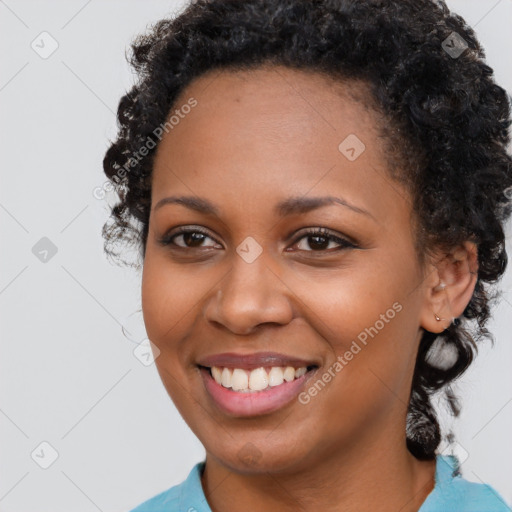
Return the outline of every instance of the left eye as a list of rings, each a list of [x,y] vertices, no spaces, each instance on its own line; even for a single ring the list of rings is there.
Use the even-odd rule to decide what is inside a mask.
[[[301,244],[303,246],[298,248],[307,252],[313,252],[324,251],[333,248],[328,246],[333,243],[339,246],[336,250],[340,250],[346,248],[355,248],[356,246],[351,242],[345,239],[339,237],[323,229],[318,229],[305,232],[294,244],[299,246]],[[312,250],[308,250],[305,246],[309,246]]]

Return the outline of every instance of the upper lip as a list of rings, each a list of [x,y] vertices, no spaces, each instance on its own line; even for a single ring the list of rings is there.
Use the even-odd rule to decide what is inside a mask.
[[[216,354],[204,357],[198,360],[198,366],[210,367],[214,366],[221,367],[247,369],[253,369],[261,367],[285,366],[290,366],[298,368],[312,366],[319,366],[316,362],[311,360],[307,360],[293,356],[272,352],[259,352],[250,354],[230,353],[224,353]]]

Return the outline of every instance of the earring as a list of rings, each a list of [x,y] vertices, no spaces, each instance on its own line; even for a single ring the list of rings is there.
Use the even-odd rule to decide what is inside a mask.
[[[436,321],[440,321],[441,319],[438,315],[434,313],[434,314]]]

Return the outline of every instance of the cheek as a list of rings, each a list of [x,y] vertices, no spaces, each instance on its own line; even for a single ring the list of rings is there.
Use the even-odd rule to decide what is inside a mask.
[[[366,341],[377,337],[388,338],[393,342],[397,342],[406,325],[409,330],[412,324],[403,321],[414,316],[418,305],[414,294],[410,294],[406,286],[419,278],[413,264],[401,262],[398,266],[392,255],[379,261],[370,253],[361,254],[357,256],[357,262],[349,262],[345,268],[339,270],[331,269],[320,272],[304,271],[299,280],[296,268],[282,274],[283,281],[287,282],[300,302],[301,315],[306,316],[306,321],[328,341],[337,353],[342,353],[349,348],[352,340]]]
[[[372,409],[371,404],[388,403],[395,396],[400,396],[406,404],[410,386],[410,380],[416,356],[418,327],[419,303],[418,294],[410,293],[405,284],[419,279],[416,267],[412,263],[396,265],[394,258],[389,258],[387,262],[382,260],[356,272],[349,268],[338,273],[336,277],[332,271],[300,282],[296,279],[290,286],[303,303],[302,311],[310,327],[322,336],[324,347],[328,345],[331,357],[319,378],[329,371],[331,375],[325,375],[334,394],[325,394],[326,406],[335,401],[345,410],[359,410],[364,402],[368,410]],[[341,414],[340,409],[332,410],[333,415]],[[291,275],[284,279],[292,280]]]
[[[361,370],[374,369],[376,375],[380,372],[391,381],[402,371],[409,366],[409,359],[414,356],[415,346],[414,342],[417,329],[413,320],[415,313],[415,305],[404,301],[398,290],[394,290],[389,286],[380,289],[372,288],[370,292],[360,287],[342,286],[328,288],[317,282],[308,287],[305,313],[308,317],[307,322],[324,338],[324,344],[328,344],[332,355],[331,366],[335,360],[340,361],[343,366],[343,374],[355,374],[358,378],[350,381],[356,389],[362,378],[374,379],[367,371],[364,378]]]
[[[201,287],[201,279],[195,274],[178,269],[176,265],[170,265],[167,258],[148,248],[144,262],[141,291],[142,309],[146,330],[148,337],[159,349],[160,353],[155,361],[155,365],[166,390],[180,413],[185,417],[189,416],[191,403],[194,403],[194,390],[184,393],[183,383],[190,377],[187,373],[187,369],[183,362],[186,357],[184,346],[187,334],[190,330],[193,323],[193,306],[197,304],[199,299],[204,291]]]
[[[187,315],[200,300],[201,295],[204,291],[201,285],[202,281],[198,273],[193,273],[170,263],[168,259],[148,249],[145,258],[142,277],[141,295],[143,315],[148,337],[159,346],[166,344],[166,340],[172,340],[180,337],[187,325]]]

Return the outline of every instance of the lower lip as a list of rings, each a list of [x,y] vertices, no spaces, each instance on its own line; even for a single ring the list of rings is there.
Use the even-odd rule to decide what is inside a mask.
[[[266,414],[279,410],[288,404],[299,394],[305,383],[315,371],[309,371],[304,375],[289,382],[285,382],[282,384],[263,391],[251,392],[238,392],[224,387],[216,382],[211,375],[209,370],[205,368],[201,368],[201,373],[206,389],[218,407],[224,412],[230,415],[237,416],[254,416]]]

